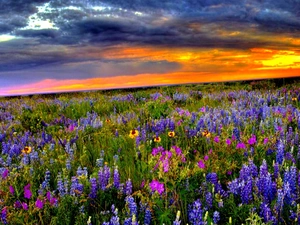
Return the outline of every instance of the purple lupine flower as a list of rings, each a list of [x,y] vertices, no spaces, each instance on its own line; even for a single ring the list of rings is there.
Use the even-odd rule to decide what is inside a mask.
[[[212,208],[213,204],[213,197],[211,192],[206,192],[205,198],[206,204],[208,208],[208,209]]]
[[[46,170],[45,175],[45,179],[42,184],[42,188],[44,189],[49,188],[50,184],[48,183],[50,183],[50,179],[51,175],[49,170]]]
[[[39,199],[37,199],[35,205],[38,209],[42,209],[44,205],[43,201],[42,201]]]
[[[114,187],[118,189],[120,184],[120,175],[118,169],[118,168],[119,167],[115,166],[113,177],[114,183]]]
[[[1,214],[1,220],[3,224],[8,224],[7,219],[7,209],[5,206],[3,209],[2,207]]]
[[[120,225],[118,214],[118,209],[113,206],[115,205],[112,205],[111,210],[113,212],[113,216],[111,217],[109,225]]]
[[[105,179],[104,174],[103,167],[100,167],[98,173],[98,177],[99,187],[102,188],[100,189],[104,191],[106,188],[107,184],[105,183]]]
[[[150,225],[151,221],[151,212],[149,208],[147,207],[145,211],[144,224],[146,225]]]
[[[137,204],[135,202],[133,197],[131,196],[127,196],[125,199],[125,200],[128,205],[129,210],[130,212],[130,216],[137,215]]]
[[[284,145],[280,139],[277,143],[276,158],[276,162],[277,162],[281,165],[283,163],[284,155]]]
[[[220,213],[217,211],[216,210],[213,214],[213,223],[216,224],[219,222],[220,218]]]
[[[189,222],[193,225],[204,225],[205,223],[203,221],[203,211],[201,207],[202,207],[200,199],[199,199],[195,201],[194,202],[192,205],[189,205],[188,216]]]
[[[104,180],[105,186],[107,186],[109,182],[111,173],[110,170],[110,169],[105,163],[103,170]]]
[[[132,183],[130,178],[126,181],[125,190],[125,194],[127,195],[131,195],[132,193]]]
[[[268,205],[269,204],[262,203],[260,206],[260,215],[263,219],[265,223],[273,222],[275,219],[275,218],[272,214],[272,212]]]
[[[284,199],[284,191],[282,189],[278,189],[277,192],[277,199],[275,208],[279,216],[281,213],[281,211],[283,207],[284,201],[283,203]]]
[[[100,158],[96,160],[96,166],[98,167],[102,167],[104,162],[104,159],[102,158]]]
[[[240,139],[240,133],[238,129],[238,128],[235,127],[233,130],[233,135],[235,138],[235,139],[239,141]]]
[[[22,203],[18,200],[14,203],[14,207],[18,209],[22,208]]]
[[[57,190],[59,191],[59,195],[62,197],[66,194],[65,191],[64,183],[63,182],[61,176],[61,174],[59,174],[57,180]]]
[[[258,175],[258,171],[257,167],[254,163],[253,160],[249,160],[249,166],[251,173],[252,177],[257,177]]]
[[[297,185],[297,168],[295,166],[291,166],[290,168],[285,171],[284,176],[284,180],[283,178],[284,183],[289,183],[289,187],[291,188],[291,192],[294,193],[296,193]]]
[[[89,197],[93,199],[95,199],[97,196],[97,192],[98,188],[97,183],[97,179],[95,178],[90,178],[90,182],[91,186]]]
[[[71,170],[71,161],[72,160],[68,159],[66,161],[66,166],[67,170]]]
[[[77,195],[75,196],[80,196],[83,192],[84,185],[80,183],[79,184],[79,179],[75,176],[74,175],[71,179],[71,182],[70,195],[74,196]]]
[[[32,195],[30,188],[30,183],[28,184],[24,187],[24,196],[26,199],[30,199]]]
[[[274,165],[274,177],[276,180],[279,176],[280,171],[278,162],[277,161]]]
[[[242,183],[241,195],[241,199],[243,204],[247,204],[251,202],[249,201],[252,201],[253,197],[252,196],[252,178],[248,178],[248,180],[246,181],[243,180]]]
[[[206,181],[209,182],[210,182],[216,186],[218,183],[218,175],[214,172],[210,173],[209,172],[206,176]]]
[[[130,218],[126,218],[124,221],[123,225],[132,225],[132,221],[131,216]]]

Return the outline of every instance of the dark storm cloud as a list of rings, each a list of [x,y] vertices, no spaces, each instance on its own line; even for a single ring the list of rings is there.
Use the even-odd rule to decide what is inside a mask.
[[[251,32],[248,37],[219,35],[219,30],[248,32],[250,27],[254,33],[267,32],[271,34],[288,33],[292,36],[299,36],[300,30],[300,1],[294,0],[259,1],[235,0],[191,0],[179,1],[167,0],[163,1],[159,0],[107,0],[102,2],[94,0],[79,0],[75,1],[63,0],[0,0],[0,34],[10,33],[24,39],[0,43],[0,71],[19,70],[49,65],[61,65],[63,68],[66,63],[75,62],[93,61],[98,59],[90,58],[80,58],[62,50],[53,50],[57,45],[72,49],[78,46],[93,46],[101,51],[102,47],[122,44],[126,44],[130,46],[145,45],[168,47],[220,48],[247,49],[258,47],[269,47],[278,48],[285,47],[282,43],[278,43],[274,40],[256,39],[251,37]],[[54,23],[57,29],[25,29],[29,16],[37,13],[37,19],[49,20]],[[37,7],[42,5],[47,2],[50,9],[39,13]],[[149,63],[140,67],[148,69],[158,65]],[[96,10],[92,6],[103,6],[103,10]],[[119,68],[129,68],[119,63]],[[166,62],[162,65],[171,65]],[[166,70],[171,68],[164,66]]]

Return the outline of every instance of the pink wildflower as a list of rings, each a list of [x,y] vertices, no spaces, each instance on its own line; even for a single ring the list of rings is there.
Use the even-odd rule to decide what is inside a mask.
[[[206,168],[205,167],[205,165],[203,161],[204,160],[200,160],[198,163],[198,167],[202,169]]]

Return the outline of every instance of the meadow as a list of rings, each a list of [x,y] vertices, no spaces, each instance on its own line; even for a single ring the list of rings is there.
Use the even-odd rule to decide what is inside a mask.
[[[300,81],[280,86],[268,80],[254,83],[205,84],[159,87],[131,90],[116,90],[0,98],[0,224],[90,224],[94,225],[143,224],[203,225],[218,224],[300,224],[300,162],[300,144],[299,140],[300,120]]]

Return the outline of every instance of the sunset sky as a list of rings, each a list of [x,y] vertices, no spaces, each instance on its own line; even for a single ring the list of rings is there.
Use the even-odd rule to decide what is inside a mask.
[[[184,0],[180,1],[168,0],[52,0],[0,0],[0,96],[40,93],[132,87],[173,84],[290,77],[300,76],[300,2],[296,0]]]

